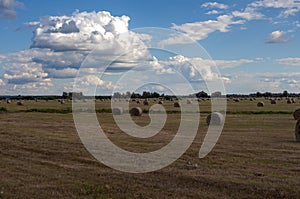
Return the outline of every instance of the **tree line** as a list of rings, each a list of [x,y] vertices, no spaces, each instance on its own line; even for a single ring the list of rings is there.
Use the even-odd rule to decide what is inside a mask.
[[[20,95],[14,96],[0,96],[0,100],[6,99],[27,100],[31,100],[40,99],[45,100],[68,99],[93,99],[91,98],[100,99],[123,98],[139,98],[143,99],[150,98],[160,98],[168,100],[173,99],[177,99],[177,97],[203,98],[218,97],[224,97],[226,96],[219,91],[214,92],[210,95],[206,92],[205,91],[201,91],[196,93],[185,96],[181,96],[169,95],[161,94],[157,92],[143,91],[142,93],[132,92],[132,93],[128,91],[124,93],[117,92],[110,96],[106,95],[89,96],[85,96],[82,92],[63,92],[62,95],[57,95],[35,96],[24,96]],[[290,93],[286,90],[281,93],[262,92],[258,92],[249,94],[227,94],[226,97],[282,97],[300,97],[300,93]]]

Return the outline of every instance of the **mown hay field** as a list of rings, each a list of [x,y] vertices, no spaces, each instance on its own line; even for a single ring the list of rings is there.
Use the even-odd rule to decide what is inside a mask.
[[[24,106],[18,106],[14,100],[10,105],[3,100],[0,105],[0,151],[0,198],[300,198],[300,143],[295,142],[294,129],[296,122],[293,118],[292,114],[295,109],[300,108],[300,100],[296,99],[296,104],[287,104],[285,99],[271,105],[269,100],[257,99],[255,101],[243,100],[236,102],[229,100],[224,130],[217,144],[211,153],[203,159],[198,158],[199,150],[208,127],[205,120],[210,111],[210,101],[200,101],[201,114],[199,131],[196,138],[191,146],[182,157],[169,166],[160,170],[144,174],[133,174],[116,171],[100,163],[85,149],[76,131],[71,110],[71,102],[61,104],[56,101],[24,101]],[[107,136],[117,145],[129,151],[144,152],[157,150],[170,142],[177,131],[180,120],[179,108],[173,108],[173,102],[166,102],[162,105],[170,112],[165,126],[160,134],[148,139],[135,139],[123,133],[114,122],[112,115],[109,111],[111,101],[96,101],[96,107],[98,119]],[[150,122],[148,114],[144,113],[141,117],[134,117],[135,122],[143,127]],[[139,106],[146,112],[155,102],[150,100],[150,106],[145,106],[141,104],[131,104],[131,106]],[[266,106],[260,108],[255,105],[262,100]]]

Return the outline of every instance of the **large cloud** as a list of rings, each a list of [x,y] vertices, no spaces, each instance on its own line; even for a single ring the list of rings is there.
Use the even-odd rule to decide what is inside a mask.
[[[3,66],[5,71],[4,78],[7,79],[9,84],[21,84],[37,82],[42,82],[48,75],[49,74],[45,73],[42,67],[42,64],[38,63],[32,61],[32,55],[40,53],[37,51],[29,50],[27,51],[23,51],[16,53],[11,53],[6,55],[2,55],[0,58],[0,62],[1,62]]]
[[[170,69],[172,69],[178,72],[184,76],[187,80],[192,82],[215,81],[222,80],[227,82],[231,81],[228,78],[222,77],[217,69],[218,63],[220,66],[222,62],[223,66],[228,65],[230,61],[231,63],[235,62],[239,62],[240,61],[236,61],[214,60],[210,60],[199,58],[187,58],[181,55],[176,55],[178,56],[171,57],[166,61],[160,61],[159,63],[161,67],[160,68],[160,69],[164,68],[165,73],[170,73]],[[239,64],[235,63],[237,67],[237,65]],[[242,61],[240,62],[245,62],[246,61]],[[241,63],[238,65],[243,64]],[[250,62],[250,60],[247,61]]]
[[[128,23],[130,19],[128,16],[114,17],[108,12],[102,11],[104,12],[77,12],[70,16],[50,16],[41,18],[40,22],[35,23],[36,27],[35,34],[33,38],[32,48],[48,48],[57,51],[79,50],[86,51],[92,50],[96,47],[105,49],[106,50],[110,49],[120,34],[128,32]]]
[[[173,24],[172,28],[176,30],[184,33],[184,35],[182,34],[171,37],[161,42],[162,46],[166,45],[179,44],[192,43],[190,42],[201,40],[207,38],[209,34],[214,32],[217,31],[224,32],[228,32],[230,27],[230,25],[237,24],[242,24],[245,22],[241,20],[234,20],[232,15],[221,15],[215,20],[211,20],[199,22],[189,23],[184,24],[180,25]]]
[[[96,62],[92,62],[86,66],[85,75],[89,75],[91,71],[96,72],[98,71],[89,68],[105,68],[109,62],[121,69],[140,61],[141,60],[150,60],[151,58],[147,50],[146,46],[141,39],[144,35],[139,35],[128,30],[129,17],[125,16],[116,17],[107,12],[102,12],[76,12],[71,16],[54,16],[42,17],[40,21],[27,23],[28,26],[35,28],[31,49],[19,52],[0,55],[0,62],[4,69],[4,77],[10,85],[29,85],[22,88],[31,88],[41,85],[52,85],[51,80],[58,79],[74,78],[78,70],[88,54],[93,51],[97,58]],[[112,87],[109,83],[103,83],[99,86],[105,85]],[[89,81],[96,80],[89,77]]]

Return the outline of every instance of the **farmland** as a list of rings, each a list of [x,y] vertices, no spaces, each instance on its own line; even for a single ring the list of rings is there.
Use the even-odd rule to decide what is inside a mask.
[[[270,104],[269,100],[259,99],[252,101],[245,99],[235,103],[231,98],[228,102],[226,119],[223,132],[217,144],[211,153],[203,159],[198,158],[199,150],[208,127],[205,121],[206,116],[210,113],[210,101],[201,101],[199,106],[201,114],[199,131],[196,138],[191,146],[182,157],[169,166],[160,170],[144,174],[133,174],[116,171],[98,162],[85,148],[81,142],[75,128],[72,113],[72,104],[69,100],[64,104],[53,101],[24,101],[24,105],[20,106],[16,105],[17,100],[8,105],[3,99],[0,105],[0,156],[0,198],[300,198],[300,144],[295,142],[294,128],[296,123],[292,116],[293,111],[300,106],[300,100],[296,98],[296,104],[287,104],[285,98],[275,104]],[[142,152],[157,150],[170,142],[177,131],[180,121],[180,108],[173,108],[173,102],[166,101],[163,105],[168,112],[167,123],[160,133],[152,138],[146,139],[135,139],[123,133],[114,122],[110,108],[110,101],[96,101],[96,108],[98,119],[107,136],[117,145],[129,151]],[[151,101],[149,106],[131,104],[131,106],[140,106],[145,113],[140,117],[135,117],[134,121],[143,127],[150,122],[147,112],[150,106],[158,102]],[[262,100],[266,106],[260,108],[255,105]]]

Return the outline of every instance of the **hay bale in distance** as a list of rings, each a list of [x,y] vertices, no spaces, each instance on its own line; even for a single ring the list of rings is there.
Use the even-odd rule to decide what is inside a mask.
[[[124,111],[122,107],[116,107],[112,109],[112,114],[115,115],[121,115],[125,112]]]
[[[210,114],[206,117],[206,123],[209,125],[220,125],[224,124],[225,119],[223,115],[221,113],[217,112],[214,112]]]
[[[262,102],[258,102],[257,105],[257,107],[264,107],[264,103]]]
[[[300,142],[300,120],[298,120],[296,124],[295,130],[295,134],[296,142]]]
[[[292,104],[292,103],[291,99],[287,99],[287,104]]]
[[[272,99],[271,102],[271,104],[277,104],[276,100]]]
[[[144,106],[148,106],[149,104],[148,100],[144,100],[143,103]]]
[[[11,100],[7,99],[6,102],[7,104],[11,104]]]
[[[23,106],[25,104],[21,101],[18,101],[17,104],[19,106]]]
[[[295,110],[293,114],[294,119],[296,120],[300,120],[300,108],[296,110]]]
[[[189,99],[187,99],[187,104],[192,104],[192,101]]]
[[[179,102],[175,102],[174,105],[174,107],[178,108],[181,107]]]
[[[158,104],[163,104],[163,101],[159,101]]]
[[[130,111],[130,115],[133,116],[141,116],[142,114],[142,109],[139,107],[134,107],[136,108],[132,108]]]
[[[295,99],[293,97],[291,100],[292,103],[296,103]]]

